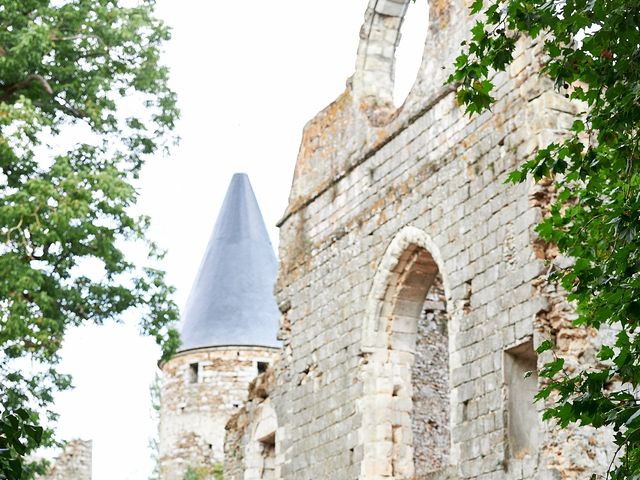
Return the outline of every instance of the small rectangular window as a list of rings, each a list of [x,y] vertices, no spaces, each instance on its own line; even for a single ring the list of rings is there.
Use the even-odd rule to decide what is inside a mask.
[[[517,459],[533,454],[537,451],[539,439],[540,421],[537,407],[534,403],[534,397],[538,389],[537,356],[533,346],[533,342],[530,340],[525,343],[505,351],[504,362],[504,371],[507,390],[507,405],[508,433],[510,456]]]
[[[269,363],[267,362],[258,361],[257,363],[257,367],[258,373],[262,373],[265,372],[269,365]]]
[[[188,380],[189,378],[189,383],[192,384],[197,383],[199,379],[199,364],[197,363],[191,363],[189,366],[189,370],[188,374],[189,374]]]

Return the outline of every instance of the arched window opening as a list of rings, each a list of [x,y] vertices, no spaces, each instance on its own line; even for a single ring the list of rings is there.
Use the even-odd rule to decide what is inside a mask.
[[[422,313],[418,322],[416,349],[412,371],[413,402],[412,429],[414,440],[414,462],[416,473],[421,474],[441,470],[447,466],[450,441],[449,423],[450,403],[449,399],[448,324],[445,296],[441,276],[437,275],[427,295]]]
[[[393,97],[395,106],[402,105],[414,84],[421,65],[428,31],[429,11],[429,2],[424,0],[409,2],[402,23],[399,42],[396,48],[395,59]]]
[[[452,461],[450,433],[449,337],[448,332],[451,325],[447,302],[448,295],[446,274],[441,271],[442,261],[436,245],[426,233],[412,226],[406,226],[393,238],[380,262],[369,293],[362,347],[361,377],[363,382],[363,394],[356,406],[362,414],[362,423],[359,432],[363,447],[360,474],[362,478],[387,478],[391,480],[405,480],[421,478],[448,478]]]
[[[442,278],[433,257],[425,249],[413,246],[401,256],[395,271],[395,285],[390,286],[386,296],[390,313],[386,323],[389,334],[388,350],[394,385],[392,395],[393,414],[391,471],[393,478],[401,479],[424,476],[443,469],[448,465],[450,445],[449,420],[450,405],[449,398],[449,369],[448,320]]]
[[[385,125],[395,117],[399,106],[403,104],[419,76],[429,28],[429,2],[425,0],[416,1],[408,0],[370,0],[361,34],[356,70],[353,81],[355,95],[362,101],[360,108],[367,116],[372,125],[379,126]]]

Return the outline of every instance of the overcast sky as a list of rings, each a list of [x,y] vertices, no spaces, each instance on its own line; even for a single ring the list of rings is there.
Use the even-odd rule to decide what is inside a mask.
[[[353,74],[360,27],[368,0],[182,0],[158,0],[158,14],[173,28],[173,38],[166,46],[165,62],[171,69],[171,86],[177,91],[182,117],[176,129],[182,140],[169,157],[149,161],[140,181],[140,210],[152,217],[151,237],[169,252],[164,263],[169,282],[177,287],[176,302],[183,308],[232,173],[248,172],[275,249],[278,233],[275,224],[285,210],[303,125],[342,92],[347,78]],[[79,328],[70,332],[64,345],[62,370],[73,374],[75,389],[58,396],[56,407],[61,414],[59,433],[62,438],[90,438],[94,442],[93,465],[94,480],[145,480],[152,469],[147,443],[156,430],[151,415],[149,388],[154,376],[159,352],[151,340],[139,337],[132,321],[123,325]],[[403,32],[397,65],[398,103],[402,102],[415,77],[426,33],[426,0],[411,6]]]

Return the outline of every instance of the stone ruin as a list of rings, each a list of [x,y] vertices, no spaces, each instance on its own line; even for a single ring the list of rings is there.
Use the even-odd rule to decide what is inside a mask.
[[[60,453],[55,459],[45,476],[39,477],[40,480],[92,480],[92,441],[76,439],[66,443]]]
[[[540,75],[540,45],[521,37],[509,71],[494,76],[496,102],[491,111],[470,118],[456,102],[456,86],[444,83],[474,20],[468,15],[468,0],[432,0],[423,60],[413,88],[401,106],[393,103],[395,53],[409,0],[369,0],[354,72],[344,92],[305,126],[287,208],[280,222],[279,267],[274,300],[270,289],[276,274],[276,261],[246,175],[235,175],[187,307],[181,352],[162,366],[159,474],[163,480],[182,480],[192,473],[202,480],[217,478],[223,461],[225,480],[318,480],[505,479],[574,480],[605,472],[613,453],[608,433],[584,427],[559,430],[541,420],[542,404],[531,401],[541,382],[534,373],[548,358],[536,356],[535,347],[550,337],[568,368],[577,369],[596,362],[597,332],[572,327],[575,313],[564,292],[547,280],[552,268],[569,262],[538,237],[534,230],[555,195],[551,181],[505,186],[505,175],[570,128],[577,108]],[[46,480],[89,480],[91,476],[91,444],[71,441],[52,469]]]
[[[535,375],[523,376],[549,359],[536,357],[535,347],[550,337],[571,369],[594,361],[595,332],[571,327],[574,311],[562,292],[547,280],[552,265],[567,261],[540,240],[533,229],[545,213],[554,194],[551,182],[505,185],[506,174],[570,128],[577,108],[540,75],[540,45],[521,37],[511,67],[494,77],[496,102],[491,111],[470,118],[456,102],[456,85],[444,85],[472,23],[465,0],[432,0],[423,60],[415,84],[402,106],[393,104],[394,57],[408,0],[371,0],[366,11],[354,74],[343,93],[305,126],[286,213],[280,221],[279,270],[275,296],[281,313],[279,338],[283,345],[275,363],[251,384],[247,401],[228,421],[225,448],[225,480],[285,479],[290,480],[531,479],[578,479],[605,472],[612,453],[606,434],[585,427],[559,430],[541,419],[542,404],[531,401],[540,381]]]

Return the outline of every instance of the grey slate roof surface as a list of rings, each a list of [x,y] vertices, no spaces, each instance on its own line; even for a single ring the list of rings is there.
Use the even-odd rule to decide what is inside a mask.
[[[280,316],[273,293],[277,270],[277,261],[257,202],[247,175],[238,173],[233,176],[184,311],[181,333],[182,342],[181,351],[202,347],[234,345],[245,345],[278,347],[279,343],[276,338]]]

